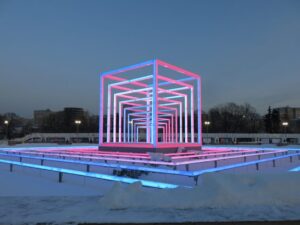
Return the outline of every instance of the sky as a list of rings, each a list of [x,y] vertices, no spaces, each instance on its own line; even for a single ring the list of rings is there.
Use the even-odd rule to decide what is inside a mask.
[[[229,102],[235,102],[239,104],[250,103],[262,114],[267,111],[268,106],[300,106],[300,1],[296,0],[222,0],[107,0],[89,1],[67,0],[48,0],[26,1],[0,0],[0,113],[13,112],[28,118],[33,117],[33,110],[42,109],[61,110],[65,107],[83,107],[92,114],[98,114],[99,88],[99,73],[105,71],[157,58],[200,74],[203,81],[203,109],[207,110],[217,105]]]

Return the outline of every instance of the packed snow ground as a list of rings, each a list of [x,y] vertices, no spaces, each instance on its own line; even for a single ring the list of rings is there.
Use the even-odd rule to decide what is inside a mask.
[[[75,192],[69,192],[68,185],[62,184],[60,188],[46,182],[41,182],[40,190],[36,186],[32,190],[32,196],[27,192],[23,192],[25,195],[7,196],[0,195],[0,224],[17,224],[43,222],[63,223],[72,222],[123,222],[132,222],[136,223],[147,222],[172,222],[203,221],[231,221],[276,220],[300,220],[300,196],[299,192],[300,174],[296,173],[280,174],[270,174],[266,176],[262,174],[250,174],[246,176],[239,174],[211,174],[203,176],[198,187],[191,189],[182,188],[170,190],[147,189],[138,184],[126,186],[117,183],[103,196],[95,190],[86,190],[77,187]],[[29,178],[19,189],[26,187],[26,182],[38,182]],[[33,194],[37,189],[41,196]],[[44,188],[48,194],[41,194]],[[54,188],[58,193],[49,189]]]
[[[67,183],[59,183],[52,180],[48,178],[36,176],[37,175],[16,172],[12,172],[4,171],[1,167],[0,172],[0,178],[1,182],[0,189],[0,197],[15,196],[73,196],[102,195],[103,191],[98,190],[94,188],[82,185],[75,185],[71,183],[65,182]]]
[[[25,170],[16,170],[11,174],[6,167],[0,167],[0,224],[18,224],[43,222],[48,223],[66,223],[73,222],[77,223],[92,222],[122,223],[131,222],[135,223],[158,222],[178,222],[221,221],[288,220],[300,220],[300,173],[279,171],[272,173],[215,173],[201,176],[198,186],[192,189],[182,188],[165,190],[144,188],[138,183],[131,185],[101,181],[96,183],[68,181],[58,184],[56,177],[53,179],[38,172],[34,173]]]

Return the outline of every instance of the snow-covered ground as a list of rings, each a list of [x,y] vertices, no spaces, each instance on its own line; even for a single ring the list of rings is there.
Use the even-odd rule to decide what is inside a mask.
[[[1,165],[0,170],[0,224],[18,224],[43,222],[62,223],[72,222],[76,223],[93,222],[119,222],[123,223],[130,222],[138,223],[147,222],[227,221],[282,220],[300,220],[300,196],[299,192],[300,182],[300,173],[277,171],[273,173],[214,173],[201,176],[197,188],[182,188],[165,190],[144,188],[138,183],[131,185],[101,181],[93,182],[92,180],[84,179],[73,180],[68,178],[62,183],[57,183],[57,175],[52,177],[38,171],[34,172],[16,168],[13,173],[9,172],[7,167]]]
[[[100,191],[83,188],[73,186],[72,188],[65,184],[56,184],[29,177],[24,177],[17,181],[15,175],[6,177],[5,173],[0,173],[1,178],[6,178],[6,182],[13,180],[11,184],[16,185],[11,192],[12,196],[3,196],[3,190],[8,188],[1,184],[0,211],[0,224],[17,224],[43,222],[63,223],[72,222],[99,222],[132,222],[136,223],[147,222],[175,222],[198,221],[225,221],[270,220],[300,220],[300,197],[299,193],[300,177],[299,173],[277,174],[270,174],[266,176],[259,174],[250,174],[246,176],[239,174],[210,174],[202,177],[199,186],[193,189],[186,189],[182,188],[170,190],[147,189],[138,184],[126,186],[116,183],[103,197]],[[26,189],[32,186],[32,192]]]
[[[35,175],[17,172],[12,173],[1,169],[0,172],[1,183],[0,190],[0,197],[15,196],[74,196],[101,195],[104,193],[99,190],[84,186],[80,185],[75,185],[71,183],[65,182],[67,183],[59,183],[47,178]]]

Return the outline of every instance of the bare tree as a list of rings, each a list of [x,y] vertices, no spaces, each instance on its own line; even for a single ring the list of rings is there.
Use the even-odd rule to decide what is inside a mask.
[[[261,119],[260,115],[256,112],[255,108],[250,105],[251,104],[246,103],[242,105],[238,105],[234,103],[228,103],[214,107],[209,111],[208,115],[211,122],[211,132],[242,133],[249,133],[260,132],[262,129],[261,125],[262,125]]]

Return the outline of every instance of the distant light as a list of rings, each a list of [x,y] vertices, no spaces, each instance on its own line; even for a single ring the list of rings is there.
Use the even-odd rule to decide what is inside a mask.
[[[284,126],[288,126],[290,124],[287,122],[282,122],[283,127]]]
[[[75,120],[75,124],[81,125],[80,124],[83,122],[80,120]]]
[[[206,126],[210,125],[210,121],[206,121],[205,120],[204,125],[208,125]]]
[[[8,122],[10,121],[6,120],[5,119],[4,124],[8,125],[10,123]]]

